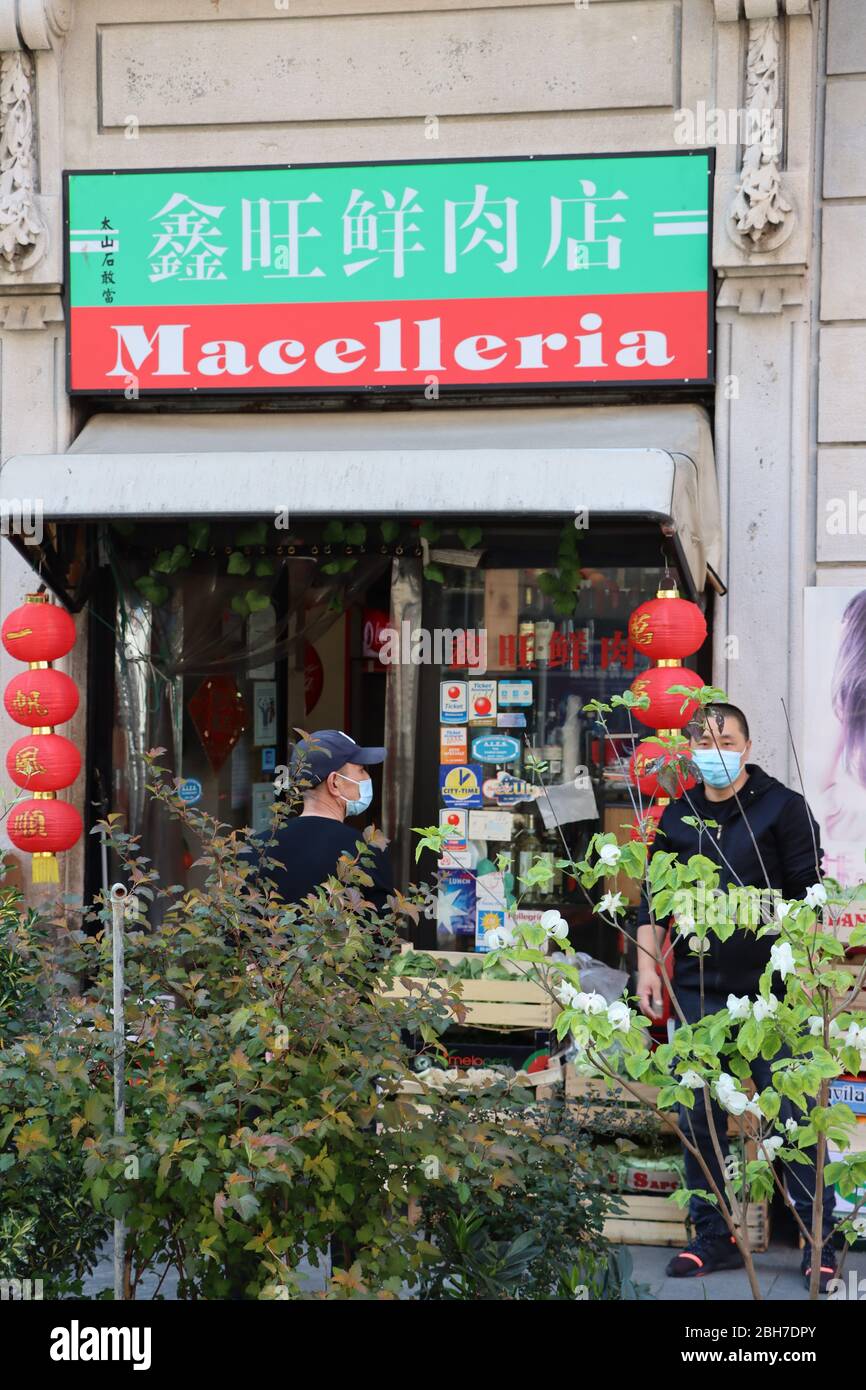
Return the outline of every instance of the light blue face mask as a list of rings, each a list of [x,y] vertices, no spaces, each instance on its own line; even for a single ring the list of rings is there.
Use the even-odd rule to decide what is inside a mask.
[[[369,808],[373,798],[373,786],[370,778],[358,781],[346,777],[342,774],[334,774],[344,780],[352,782],[358,788],[359,794],[358,798],[353,800],[343,797],[346,802],[347,816],[355,816],[361,814]]]
[[[742,772],[742,754],[735,750],[693,749],[691,756],[704,782],[712,787],[720,789],[730,786]]]

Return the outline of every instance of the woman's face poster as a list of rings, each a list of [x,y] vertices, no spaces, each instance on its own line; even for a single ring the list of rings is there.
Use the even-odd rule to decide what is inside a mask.
[[[804,775],[808,799],[821,828],[825,873],[849,888],[866,881],[866,589],[829,587],[807,588],[805,598]]]

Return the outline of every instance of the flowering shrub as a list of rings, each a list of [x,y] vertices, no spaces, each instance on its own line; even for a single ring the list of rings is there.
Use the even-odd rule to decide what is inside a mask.
[[[657,923],[670,919],[700,962],[713,935],[724,943],[737,928],[774,940],[755,998],[730,995],[724,1008],[687,1025],[682,1018],[670,1041],[653,1048],[648,1023],[629,997],[609,1003],[600,994],[583,990],[578,968],[547,958],[554,919],[535,926],[516,925],[485,961],[491,969],[503,956],[533,970],[563,1007],[555,1026],[560,1039],[572,1042],[581,1072],[608,1078],[640,1100],[637,1082],[659,1088],[655,1112],[700,1163],[706,1185],[695,1194],[716,1205],[743,1253],[755,1297],[760,1297],[746,1234],[745,1210],[750,1200],[769,1199],[777,1190],[790,1209],[804,1239],[821,1248],[821,1202],[827,1182],[849,1197],[866,1186],[866,1154],[846,1152],[857,1119],[846,1104],[829,1104],[829,1084],[834,1078],[866,1069],[866,1025],[849,1007],[866,977],[866,964],[856,980],[840,965],[846,952],[834,929],[843,910],[837,885],[825,883],[816,864],[816,880],[801,901],[788,901],[766,888],[739,884],[722,889],[718,864],[698,853],[683,862],[661,848],[650,858],[643,839],[620,845],[612,832],[593,835],[582,861],[561,860],[588,893],[614,871],[642,884]],[[732,1115],[751,1117],[758,1153],[739,1173],[729,1168],[720,1186],[672,1106],[681,1106],[688,1115],[701,1091]],[[812,1224],[807,1226],[795,1210],[772,1164],[779,1157],[791,1166],[806,1162],[802,1150],[817,1146],[817,1186]],[[614,928],[625,929],[626,904],[621,894],[606,892],[594,910]],[[771,1060],[773,1083],[751,1099],[742,1088],[758,1056]],[[863,1198],[837,1227],[849,1242],[866,1233]],[[646,700],[629,692],[606,705],[594,700],[588,707],[602,723],[614,704],[629,708]],[[683,740],[669,739],[674,777],[678,775],[677,761],[684,759]],[[723,692],[707,687],[698,694],[703,707],[724,700]],[[866,926],[850,933],[850,947],[866,947]],[[843,1157],[827,1162],[828,1141],[842,1150]],[[812,1295],[817,1296],[819,1260],[813,1260]],[[708,1108],[711,1138],[720,1151],[712,1111]],[[674,1198],[683,1207],[693,1194],[684,1188]],[[771,988],[774,971],[782,981],[779,993]],[[678,1009],[675,991],[666,980],[675,1013]],[[541,863],[534,871],[550,874]]]

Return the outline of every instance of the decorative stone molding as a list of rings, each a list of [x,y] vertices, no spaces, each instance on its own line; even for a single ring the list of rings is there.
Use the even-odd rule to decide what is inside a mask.
[[[748,130],[736,192],[729,214],[733,239],[744,250],[758,252],[774,250],[785,241],[793,229],[792,206],[783,193],[780,164],[782,135],[780,75],[780,24],[777,18],[749,21],[746,66],[745,100]]]
[[[754,20],[788,15],[793,16],[810,15],[813,11],[814,0],[714,0],[717,22],[730,22],[742,19]]]
[[[37,330],[46,328],[49,324],[63,322],[63,306],[59,295],[14,295],[0,299],[0,330]]]
[[[63,40],[72,20],[72,0],[0,0],[0,269],[8,274],[16,274],[30,269],[44,257],[48,238],[48,228],[39,207],[34,119],[35,71],[32,52],[48,50]]]
[[[724,277],[721,282],[716,301],[718,310],[733,309],[742,315],[779,315],[785,308],[803,305],[806,301],[805,279],[799,276],[768,276],[764,274],[750,275],[744,274]]]

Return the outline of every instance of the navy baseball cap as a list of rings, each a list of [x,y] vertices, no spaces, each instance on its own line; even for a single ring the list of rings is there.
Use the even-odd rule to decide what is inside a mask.
[[[318,731],[299,741],[293,748],[291,758],[291,772],[304,783],[314,786],[323,782],[330,772],[337,771],[348,762],[364,766],[382,763],[385,758],[385,747],[362,747],[342,731],[330,729]]]

